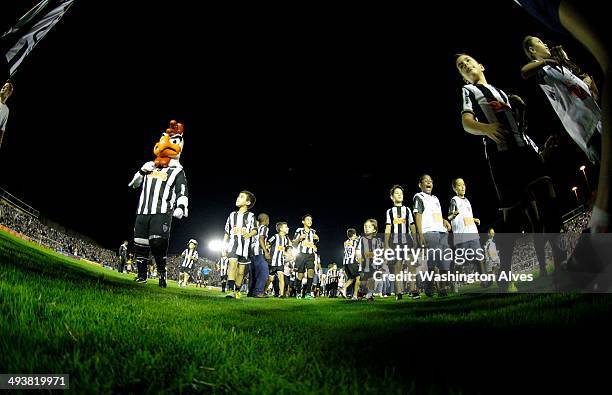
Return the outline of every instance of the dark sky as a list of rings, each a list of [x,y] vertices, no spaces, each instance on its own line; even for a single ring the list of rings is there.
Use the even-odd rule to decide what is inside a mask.
[[[445,207],[453,194],[449,184],[453,177],[464,176],[475,212],[487,225],[496,222],[496,203],[479,138],[464,133],[459,122],[461,81],[454,67],[453,54],[467,51],[485,65],[488,81],[508,92],[529,97],[536,91],[520,80],[519,69],[526,62],[520,46],[523,35],[535,34],[552,43],[562,43],[588,70],[593,61],[576,43],[551,33],[509,1],[476,1],[452,5],[433,3],[410,9],[371,5],[364,6],[296,5],[277,7],[227,5],[195,7],[193,2],[175,1],[158,6],[78,1],[21,66],[15,77],[16,92],[9,102],[11,113],[0,159],[3,168],[0,185],[41,211],[45,216],[114,249],[127,237],[130,241],[139,193],[126,186],[143,162],[153,159],[152,148],[171,118],[185,123],[185,146],[182,160],[190,187],[190,218],[175,223],[169,252],[179,252],[191,236],[200,240],[205,248],[209,240],[222,237],[224,223],[239,191],[247,188],[258,196],[254,212],[267,211],[273,223],[285,219],[294,231],[304,213],[313,213],[315,229],[320,233],[323,263],[339,259],[347,227],[359,228],[371,216],[383,222],[385,210],[391,206],[387,191],[395,182],[406,186],[407,201],[417,192],[418,177],[425,171],[434,177],[434,192]],[[2,1],[0,16],[2,32],[36,1]],[[567,208],[573,205],[570,188],[565,184],[559,194]]]

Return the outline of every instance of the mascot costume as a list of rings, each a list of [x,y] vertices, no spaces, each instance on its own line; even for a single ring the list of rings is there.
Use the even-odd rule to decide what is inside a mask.
[[[166,256],[171,226],[172,217],[179,219],[188,216],[188,205],[187,182],[184,171],[179,161],[183,146],[183,125],[173,120],[154,147],[155,160],[145,163],[142,167],[134,176],[129,186],[135,189],[141,186],[141,190],[134,230],[135,254],[138,273],[135,282],[146,283],[147,279],[147,269],[151,252],[155,259],[159,280],[159,287],[166,287]]]

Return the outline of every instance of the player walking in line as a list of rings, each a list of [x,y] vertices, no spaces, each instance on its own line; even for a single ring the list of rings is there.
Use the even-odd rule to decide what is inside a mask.
[[[191,274],[196,267],[196,264],[199,257],[197,250],[198,241],[194,239],[190,239],[188,245],[188,247],[182,252],[181,256],[183,260],[179,269],[179,276],[178,287],[186,287]]]
[[[257,229],[255,226],[255,217],[253,213],[249,211],[254,205],[256,200],[255,196],[249,191],[241,191],[238,196],[235,203],[238,210],[231,212],[226,222],[224,238],[224,248],[221,255],[228,258],[228,280],[226,298],[239,298],[242,296],[240,291],[245,274],[246,265],[249,265],[249,256],[250,246],[252,239],[257,233]]]
[[[441,206],[437,197],[432,195],[433,181],[429,175],[425,174],[419,180],[419,187],[422,191],[414,195],[414,209],[416,226],[419,242],[421,248],[426,248],[428,269],[431,274],[437,268],[442,276],[449,272],[451,261],[445,258],[446,252],[449,248],[448,241],[448,232],[451,228],[449,222],[443,218]],[[425,285],[425,294],[430,297],[433,296],[432,285],[432,281],[426,281]],[[441,281],[438,293],[441,297],[447,296],[446,282]]]
[[[307,214],[302,217],[303,227],[297,229],[294,236],[293,243],[297,248],[296,266],[297,272],[296,290],[298,298],[304,297],[309,300],[313,297],[310,291],[314,274],[315,256],[317,249],[316,245],[319,241],[319,237],[314,229],[311,228],[313,221],[312,215]],[[302,280],[306,272],[307,279],[306,286],[302,288]]]
[[[385,239],[384,240],[385,249],[393,249],[406,247],[409,249],[414,246],[415,225],[410,208],[403,205],[404,197],[404,189],[399,185],[394,185],[390,191],[390,198],[393,203],[393,207],[387,210],[386,215]],[[411,257],[401,257],[404,259],[398,259],[388,262],[389,269],[395,275],[402,273],[404,264],[407,264],[409,272],[414,273],[416,268],[412,265]],[[402,299],[403,285],[402,281],[395,280],[394,287],[397,301]],[[410,282],[409,286],[411,290],[410,297],[414,298],[418,297],[415,282]]]

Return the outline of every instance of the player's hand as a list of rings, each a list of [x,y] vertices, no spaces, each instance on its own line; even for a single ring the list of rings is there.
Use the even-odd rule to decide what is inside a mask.
[[[479,226],[480,226],[480,220],[477,218],[475,218],[473,219],[475,224]]]
[[[526,107],[526,105],[522,98],[520,96],[516,95],[509,95],[508,99],[513,107]]]
[[[449,222],[447,220],[443,220],[443,224],[446,230],[449,231],[451,230],[451,226]]]
[[[184,215],[182,208],[178,207],[174,210],[173,216],[178,219],[182,219]]]
[[[319,241],[319,236],[316,234],[314,234],[313,237],[314,240]]]
[[[153,161],[148,161],[150,162],[146,162],[141,168],[141,171],[146,174],[148,174],[155,170],[155,165]]]
[[[499,123],[492,123],[490,124],[484,124],[484,134],[491,139],[497,144],[505,144],[506,140],[510,133],[505,127],[505,126]]]
[[[451,212],[449,216],[451,220],[455,218],[456,218],[459,213],[459,212],[460,211],[456,210],[452,212]]]

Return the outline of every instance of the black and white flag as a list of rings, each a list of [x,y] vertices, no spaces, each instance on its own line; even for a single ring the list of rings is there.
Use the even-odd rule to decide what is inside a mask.
[[[5,57],[0,64],[3,63],[7,70],[2,70],[5,74],[8,70],[8,77],[12,76],[24,59],[33,49],[37,44],[61,18],[72,5],[75,0],[44,0],[39,2],[36,6],[19,19],[17,23],[0,37],[1,46],[5,53],[0,55]]]

